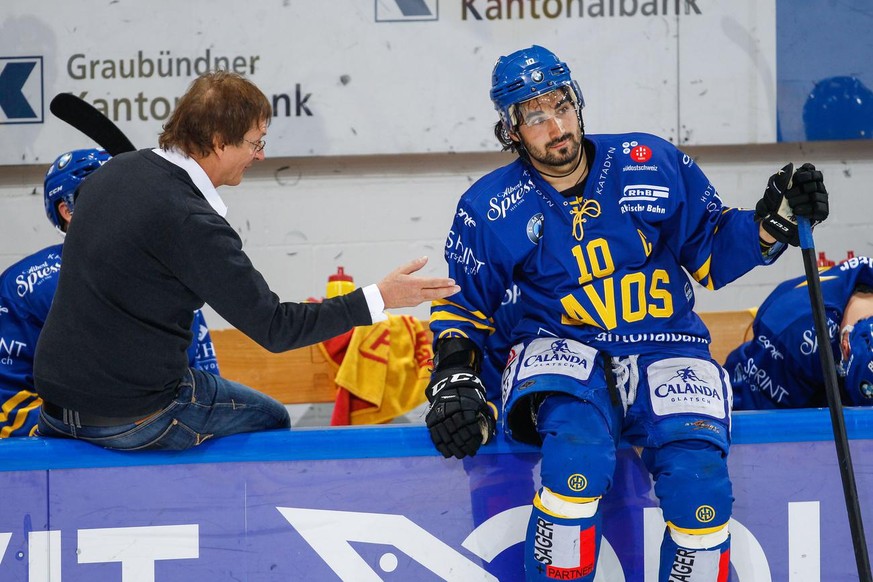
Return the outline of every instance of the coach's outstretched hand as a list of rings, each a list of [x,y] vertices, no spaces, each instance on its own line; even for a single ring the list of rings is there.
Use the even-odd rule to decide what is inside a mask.
[[[452,278],[422,277],[412,275],[427,263],[428,258],[424,256],[417,259],[394,270],[378,283],[377,286],[382,296],[386,309],[408,307],[414,307],[424,302],[444,298],[459,292],[460,288]]]

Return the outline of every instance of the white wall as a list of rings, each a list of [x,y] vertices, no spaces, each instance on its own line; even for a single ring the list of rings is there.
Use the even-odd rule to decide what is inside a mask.
[[[801,36],[798,26],[777,27],[776,0],[742,0],[595,2],[552,0],[544,2],[342,0],[262,0],[250,3],[242,16],[236,0],[119,0],[107,3],[70,2],[66,0],[4,0],[0,20],[0,72],[13,65],[20,68],[2,83],[14,107],[0,107],[0,164],[49,163],[57,151],[77,147],[80,135],[50,115],[48,105],[55,94],[69,91],[91,103],[114,120],[136,146],[148,145],[194,76],[210,68],[230,68],[249,77],[275,103],[269,141],[274,156],[342,156],[491,151],[488,131],[495,113],[487,97],[496,58],[532,44],[544,45],[567,61],[587,101],[611,132],[646,131],[689,144],[774,143],[777,139],[777,38]],[[427,18],[408,17],[411,5],[426,9]],[[851,12],[851,7],[840,6],[836,13]],[[840,52],[828,61],[842,63]]]
[[[328,275],[342,264],[359,285],[374,282],[398,265],[423,254],[431,257],[425,273],[445,274],[442,248],[458,197],[474,179],[512,158],[505,153],[393,155],[387,156],[292,158],[269,159],[252,169],[241,186],[220,190],[229,208],[228,219],[241,235],[248,253],[280,298],[296,301],[323,294]],[[768,177],[785,163],[811,161],[824,171],[832,203],[832,216],[815,230],[816,247],[835,260],[843,259],[849,249],[857,255],[873,255],[873,235],[869,226],[873,208],[869,184],[873,183],[873,142],[856,141],[687,148],[717,187],[724,201],[731,206],[753,207],[763,191]],[[61,240],[45,218],[42,199],[43,166],[0,166],[0,269],[38,249]],[[804,273],[800,250],[790,248],[775,266],[757,269],[722,291],[710,292],[698,287],[699,311],[732,310],[757,305],[778,281]],[[221,318],[207,308],[207,320],[214,330],[229,327]],[[429,310],[422,306],[404,312],[426,319]]]

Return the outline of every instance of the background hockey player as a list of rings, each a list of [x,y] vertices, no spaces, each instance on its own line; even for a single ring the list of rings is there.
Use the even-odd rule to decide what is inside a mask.
[[[618,438],[622,435],[641,450],[642,459],[652,476],[667,526],[662,544],[659,580],[681,573],[683,580],[725,580],[728,572],[730,538],[727,526],[733,501],[726,460],[729,446],[730,389],[725,371],[709,356],[709,333],[694,311],[694,295],[688,274],[707,289],[722,287],[758,265],[770,264],[797,236],[791,212],[819,221],[827,216],[827,197],[821,173],[807,163],[796,172],[790,163],[771,178],[757,212],[728,208],[694,161],[665,140],[647,134],[585,135],[582,118],[583,96],[567,65],[545,48],[533,46],[500,58],[493,70],[491,97],[500,117],[494,132],[505,147],[519,153],[518,160],[479,179],[460,199],[445,247],[449,273],[462,287],[458,294],[432,304],[431,325],[435,338],[434,372],[426,394],[431,402],[426,419],[434,445],[446,457],[474,456],[483,440],[493,435],[495,421],[479,376],[481,353],[494,324],[492,317],[512,282],[520,289],[519,317],[502,386],[502,419],[508,437],[542,445],[541,488],[536,492],[525,544],[525,569],[528,580],[593,580],[602,531],[598,501],[611,488]]]
[[[757,409],[823,407],[828,405],[806,278],[800,277],[780,283],[758,309],[752,325],[752,339],[738,347],[728,355],[725,366],[731,376],[734,394],[734,410]],[[830,345],[839,375],[842,400],[845,405],[862,406],[873,405],[873,258],[855,257],[820,273],[821,285],[830,340]]]
[[[56,291],[63,245],[57,244],[43,249],[15,263],[0,275],[0,400],[2,407],[0,414],[0,437],[25,436],[33,433],[38,421],[40,400],[34,389],[33,372],[33,357],[36,344]],[[82,149],[65,153],[58,157],[48,170],[44,180],[44,201],[47,219],[64,235],[72,218],[75,200],[81,182],[110,158],[106,152],[98,149]],[[188,350],[189,366],[217,374],[219,370],[214,347],[203,314],[197,309],[192,329],[193,340]]]

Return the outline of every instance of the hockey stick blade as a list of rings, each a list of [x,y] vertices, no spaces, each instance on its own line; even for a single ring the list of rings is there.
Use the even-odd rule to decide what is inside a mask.
[[[57,117],[83,133],[94,141],[102,148],[112,156],[136,149],[122,131],[107,117],[92,105],[80,98],[70,93],[60,93],[53,98],[50,104],[50,111]]]

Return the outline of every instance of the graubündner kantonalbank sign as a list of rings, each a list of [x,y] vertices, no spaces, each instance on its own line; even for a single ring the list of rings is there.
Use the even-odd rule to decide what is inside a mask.
[[[48,103],[59,91],[80,95],[114,120],[138,147],[150,147],[178,98],[197,74],[220,67],[251,77],[271,100],[274,110],[269,139],[271,156],[304,156],[497,151],[491,130],[497,118],[488,97],[491,70],[498,57],[533,44],[545,45],[569,64],[584,94],[586,126],[596,133],[640,131],[659,135],[679,145],[768,143],[812,139],[847,139],[818,132],[817,127],[837,128],[845,134],[870,138],[873,113],[873,43],[846,45],[847,39],[863,38],[873,26],[867,0],[807,0],[802,11],[775,0],[337,0],[328,3],[264,0],[249,6],[241,19],[237,4],[224,0],[152,0],[145,15],[141,4],[124,0],[84,10],[81,2],[5,0],[0,25],[0,164],[47,163],[57,152],[81,146],[81,135],[49,114]],[[829,41],[810,43],[803,33],[814,19],[817,38]]]

